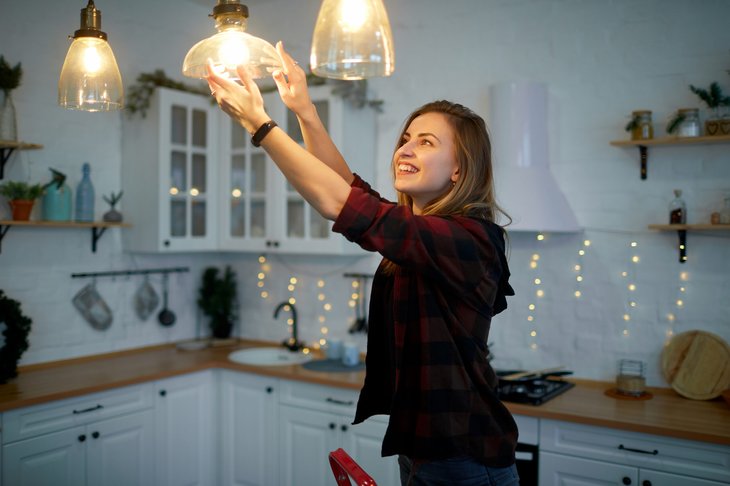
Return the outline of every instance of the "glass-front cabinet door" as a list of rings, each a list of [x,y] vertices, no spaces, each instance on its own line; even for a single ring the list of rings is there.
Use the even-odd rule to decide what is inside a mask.
[[[227,119],[223,123],[221,145],[227,153],[222,156],[222,207],[220,225],[222,230],[220,244],[222,249],[234,251],[251,251],[318,254],[358,254],[363,251],[331,230],[333,223],[324,218],[302,198],[283,176],[264,150],[251,145],[250,136],[243,128]],[[372,181],[374,144],[374,117],[370,108],[359,109],[350,107],[338,96],[332,95],[330,86],[310,87],[310,95],[324,124],[354,170]],[[281,102],[277,93],[264,94],[265,107],[272,119],[296,141],[304,146],[303,138],[296,117]],[[358,140],[367,142],[364,150],[358,141],[345,138],[347,124],[359,132]],[[352,160],[347,157],[352,153],[357,154]],[[348,115],[348,109],[359,112]]]
[[[220,115],[218,108],[204,96],[158,87],[150,101],[150,105],[144,117],[140,115],[126,116],[123,123],[122,166],[122,178],[125,195],[122,209],[126,219],[132,223],[129,234],[125,236],[125,249],[132,251],[170,252],[179,251],[209,251],[218,249],[218,164],[219,156],[218,123]]]

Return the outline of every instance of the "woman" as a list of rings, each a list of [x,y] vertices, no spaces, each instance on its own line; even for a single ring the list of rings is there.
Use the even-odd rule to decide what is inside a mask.
[[[371,297],[365,384],[361,392],[354,423],[359,423],[377,413],[391,416],[381,449],[384,456],[398,454],[403,485],[517,485],[518,481],[514,464],[517,433],[516,423],[494,392],[497,379],[488,361],[487,339],[492,316],[506,308],[505,296],[514,294],[508,282],[509,272],[505,256],[503,230],[494,222],[498,208],[494,201],[490,144],[484,120],[463,106],[445,101],[428,103],[408,118],[391,161],[398,204],[384,200],[350,169],[328,135],[308,95],[305,75],[279,43],[276,47],[282,59],[282,70],[273,73],[283,103],[297,115],[304,138],[306,151],[269,120],[256,84],[241,66],[238,71],[243,87],[217,74],[211,63],[208,67],[210,89],[223,110],[253,135],[252,142],[261,145],[293,186],[323,216],[334,221],[333,229],[367,250],[378,252],[384,257],[375,275]]]

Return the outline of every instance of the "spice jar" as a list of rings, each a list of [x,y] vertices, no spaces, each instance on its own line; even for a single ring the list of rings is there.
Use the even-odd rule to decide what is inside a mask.
[[[620,359],[618,366],[618,373],[616,377],[616,390],[619,394],[637,397],[645,394],[645,363],[638,360]]]
[[[627,126],[627,130],[630,130],[632,140],[652,139],[653,137],[652,112],[648,110],[638,110],[632,112],[632,118]]]
[[[695,108],[686,108],[677,110],[677,117],[681,119],[677,129],[677,137],[697,137],[701,135],[701,132],[699,116],[699,110]]]

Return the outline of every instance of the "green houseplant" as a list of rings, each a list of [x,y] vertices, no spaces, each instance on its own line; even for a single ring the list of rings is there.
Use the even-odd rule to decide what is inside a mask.
[[[29,220],[33,205],[36,199],[43,195],[44,187],[40,184],[30,184],[19,181],[8,181],[0,185],[0,194],[8,199],[14,220],[26,221]]]
[[[4,343],[0,349],[0,383],[6,383],[8,379],[17,376],[17,364],[20,358],[29,345],[27,337],[30,331],[32,320],[23,314],[19,302],[6,296],[4,292],[0,289],[0,323],[4,329],[2,333],[4,339]]]
[[[236,273],[227,265],[223,273],[216,267],[209,267],[204,270],[197,300],[198,305],[205,315],[209,317],[209,324],[213,338],[224,339],[230,337],[237,314],[238,306]]]

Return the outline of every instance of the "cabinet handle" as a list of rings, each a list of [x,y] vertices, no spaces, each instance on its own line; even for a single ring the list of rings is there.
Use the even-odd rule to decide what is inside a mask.
[[[165,397],[166,395],[166,390],[162,389],[164,390],[160,390],[159,393],[160,396]]]
[[[91,435],[92,435],[92,438],[97,439],[99,438],[100,434],[98,431],[94,431]]]
[[[642,486],[652,486],[652,484],[650,480],[645,480],[642,482]]]
[[[352,401],[346,401],[335,399],[327,396],[326,401],[329,403],[337,404],[340,405],[351,406],[355,403]]]
[[[346,425],[341,425],[341,429],[344,433],[345,432],[348,430],[348,426]]]
[[[629,485],[632,483],[631,479],[628,477],[624,477],[623,476],[622,481],[623,484],[628,486]]]
[[[266,393],[270,393],[269,394],[273,393],[273,387],[269,386],[266,389]]]
[[[622,443],[618,447],[619,450],[623,450],[633,452],[645,454],[656,455],[658,454],[658,450],[649,451],[645,450],[638,449],[625,447]]]
[[[73,410],[73,414],[81,414],[101,409],[104,407],[100,404],[95,405],[97,406],[81,410]]]
[[[336,424],[334,423],[329,423],[329,427],[332,431],[333,430],[336,428]]]
[[[80,442],[84,442],[86,440],[86,436],[83,434],[78,436],[78,441]]]

